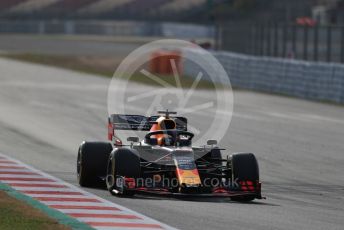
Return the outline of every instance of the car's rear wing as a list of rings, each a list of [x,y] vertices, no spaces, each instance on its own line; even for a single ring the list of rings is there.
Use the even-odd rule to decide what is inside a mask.
[[[116,114],[112,114],[109,118],[108,122],[109,124],[108,137],[111,141],[115,130],[130,130],[145,131],[149,131],[154,123],[159,117],[160,116],[152,116],[148,117],[140,115],[132,115]],[[187,118],[178,116],[172,117],[174,116],[170,116],[170,119],[173,119],[176,123],[176,129],[182,131],[187,131]]]

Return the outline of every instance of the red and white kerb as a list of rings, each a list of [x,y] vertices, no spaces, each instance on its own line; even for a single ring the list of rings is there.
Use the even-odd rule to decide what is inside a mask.
[[[96,229],[174,229],[174,228],[129,209],[101,198],[85,191],[77,187],[29,166],[25,164],[0,153],[0,182],[7,184],[13,188],[43,203],[51,208],[55,209],[91,226]]]

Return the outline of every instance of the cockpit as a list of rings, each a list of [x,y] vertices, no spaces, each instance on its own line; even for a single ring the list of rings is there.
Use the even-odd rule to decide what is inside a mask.
[[[176,129],[176,122],[171,118],[167,115],[159,117],[154,123],[153,121],[153,123],[149,133],[145,136],[145,141],[146,143],[151,145],[170,146],[190,146],[191,144],[191,139],[195,136],[191,133],[186,131],[181,131]]]

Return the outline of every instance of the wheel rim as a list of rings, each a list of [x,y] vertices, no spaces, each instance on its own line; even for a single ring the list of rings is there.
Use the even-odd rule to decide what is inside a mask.
[[[115,177],[113,168],[112,164],[112,160],[110,160],[107,168],[107,172],[106,181],[108,189],[113,189],[115,186],[115,182],[114,177]]]

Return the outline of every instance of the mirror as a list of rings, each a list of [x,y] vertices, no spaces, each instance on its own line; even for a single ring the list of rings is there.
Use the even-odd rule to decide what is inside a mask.
[[[217,141],[215,140],[208,140],[207,143],[207,145],[216,145],[217,143]]]
[[[139,138],[137,137],[129,137],[128,136],[127,141],[132,142],[139,142]]]

